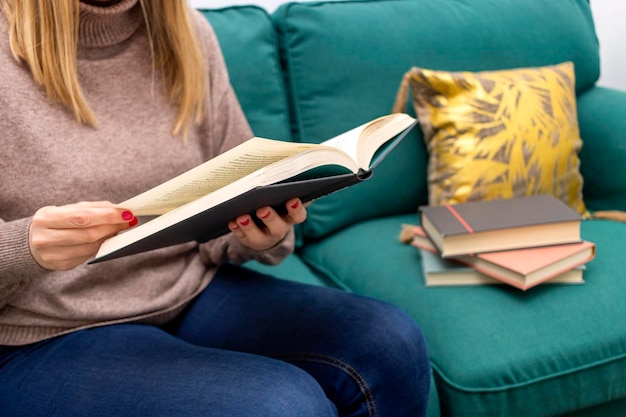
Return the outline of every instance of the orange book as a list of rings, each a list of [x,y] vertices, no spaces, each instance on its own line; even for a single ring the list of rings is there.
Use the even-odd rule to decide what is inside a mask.
[[[484,253],[460,256],[446,259],[451,259],[471,267],[481,273],[523,290],[531,288],[539,284],[558,277],[571,270],[587,263],[595,257],[595,244],[588,241],[583,241],[576,243],[564,244]],[[410,242],[413,246],[439,254],[438,250],[420,226],[413,227],[414,239]]]

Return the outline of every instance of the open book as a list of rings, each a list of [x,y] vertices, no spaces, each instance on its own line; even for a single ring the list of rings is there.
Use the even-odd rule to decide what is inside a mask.
[[[90,264],[190,241],[204,242],[228,232],[227,223],[242,214],[251,213],[262,206],[271,206],[284,211],[284,203],[291,198],[299,197],[304,203],[368,179],[374,168],[417,123],[415,119],[403,112],[380,117],[319,144],[287,142],[256,137],[158,186],[119,204],[119,206],[130,210],[137,216],[157,216],[107,240],[106,240]]]

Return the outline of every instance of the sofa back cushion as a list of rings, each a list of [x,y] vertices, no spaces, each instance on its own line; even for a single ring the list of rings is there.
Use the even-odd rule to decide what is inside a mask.
[[[288,103],[278,53],[277,38],[269,15],[266,10],[256,6],[233,6],[219,9],[201,9],[200,12],[208,19],[215,31],[221,46],[231,82],[254,133],[257,136],[283,140],[291,140]]]
[[[357,0],[353,1],[301,2],[283,4],[272,15],[277,29],[290,100],[294,141],[319,142],[366,121],[390,112],[403,74],[413,66],[453,71],[475,71],[550,65],[571,60],[575,64],[576,90],[581,91],[593,85],[599,76],[599,51],[588,0],[551,1],[539,0]],[[415,211],[418,205],[427,203],[426,171],[427,157],[420,132],[417,128],[378,168],[370,180],[312,203],[303,231],[306,237],[318,238],[354,223],[371,218]]]

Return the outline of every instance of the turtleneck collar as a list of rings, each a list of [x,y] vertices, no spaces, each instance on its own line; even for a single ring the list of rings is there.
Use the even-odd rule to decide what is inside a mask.
[[[110,6],[103,7],[80,3],[79,32],[79,47],[104,47],[114,45],[122,42],[131,37],[141,25],[143,21],[143,14],[139,0],[122,0],[117,3]]]

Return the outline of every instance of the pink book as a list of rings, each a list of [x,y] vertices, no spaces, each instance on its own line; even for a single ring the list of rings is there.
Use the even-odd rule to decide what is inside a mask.
[[[451,258],[469,266],[480,272],[520,289],[526,290],[577,267],[585,264],[595,258],[595,244],[588,241],[583,242],[519,249],[484,253],[472,255],[467,255]],[[413,230],[415,237],[412,242],[414,246],[437,253],[438,252],[421,227],[417,226]]]

